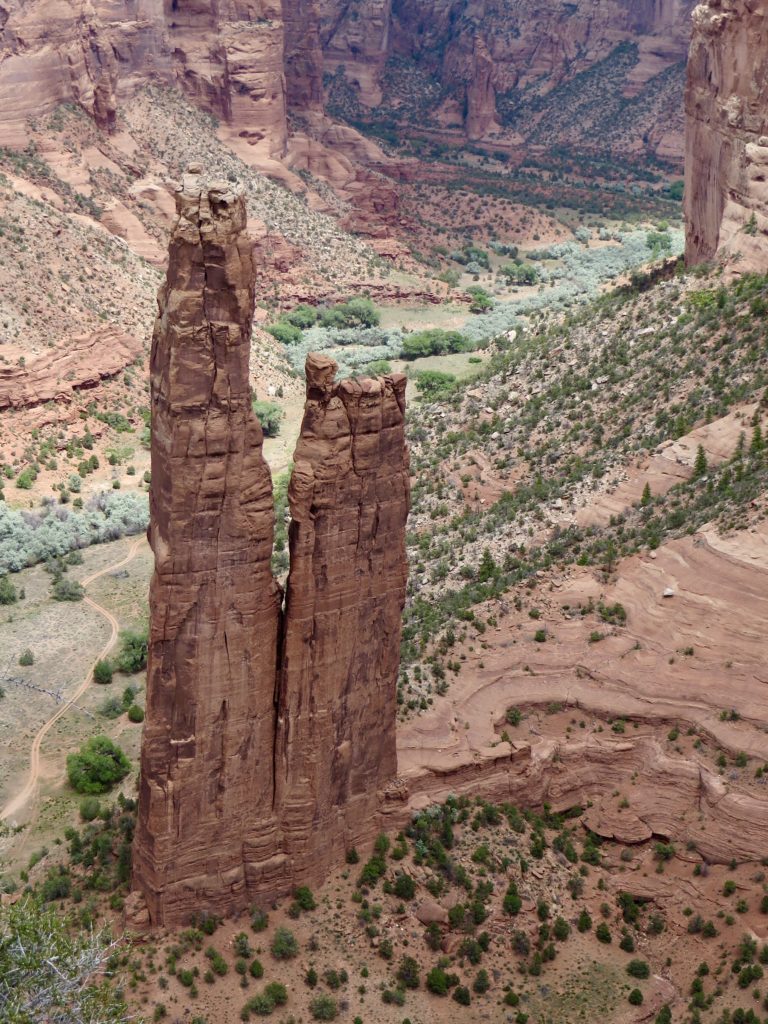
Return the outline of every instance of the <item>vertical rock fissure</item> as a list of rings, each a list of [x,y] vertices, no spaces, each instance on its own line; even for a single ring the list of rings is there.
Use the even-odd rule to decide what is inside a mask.
[[[406,585],[405,526],[409,503],[409,467],[404,435],[405,376],[335,382],[336,363],[314,353],[307,359],[307,398],[289,490],[289,577],[284,595],[271,571],[274,511],[271,475],[262,454],[262,430],[251,409],[249,362],[255,279],[243,196],[225,182],[206,183],[198,173],[189,173],[177,193],[178,216],[172,234],[167,278],[159,294],[151,360],[152,458],[150,538],[156,561],[151,588],[146,720],[142,743],[139,810],[134,847],[134,886],[143,896],[153,923],[180,924],[201,911],[225,915],[286,894],[298,883],[317,884],[351,844],[364,842],[378,831],[384,792],[396,773],[395,725],[401,615]]]

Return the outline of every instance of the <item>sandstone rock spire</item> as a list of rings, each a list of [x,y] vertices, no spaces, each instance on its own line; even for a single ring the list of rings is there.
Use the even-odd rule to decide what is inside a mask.
[[[146,719],[142,746],[139,812],[133,848],[133,881],[154,924],[176,925],[203,911],[223,915],[288,894],[296,884],[318,882],[351,844],[367,842],[379,829],[385,790],[396,773],[395,727],[401,615],[406,586],[405,527],[409,501],[408,457],[404,437],[405,376],[336,383],[334,361],[313,353],[307,359],[307,401],[289,494],[291,567],[285,613],[271,567],[274,512],[270,473],[262,454],[263,432],[252,412],[248,370],[255,278],[243,196],[225,182],[207,183],[198,173],[188,173],[177,193],[178,215],[172,231],[167,279],[160,291],[151,357],[152,475],[150,540],[156,559],[151,589]]]
[[[384,789],[396,774],[395,723],[401,623],[407,576],[405,528],[409,505],[409,464],[404,434],[405,376],[398,374],[376,379],[335,382],[336,362],[312,352],[306,362],[307,398],[289,492],[291,569],[288,583],[281,663],[275,767],[276,803],[285,853],[299,875],[322,876],[339,852],[370,835]]]
[[[262,454],[263,431],[252,412],[248,372],[254,280],[244,198],[226,182],[206,183],[198,174],[187,174],[177,195],[177,217],[171,237],[167,279],[160,291],[151,355],[152,471],[150,540],[156,559],[151,587],[147,714],[142,745],[139,815],[134,846],[134,882],[144,892],[153,922],[178,922],[205,908],[220,914],[245,905],[247,862],[266,859],[274,848],[272,826],[275,669],[281,597],[270,570],[274,518],[271,476]]]

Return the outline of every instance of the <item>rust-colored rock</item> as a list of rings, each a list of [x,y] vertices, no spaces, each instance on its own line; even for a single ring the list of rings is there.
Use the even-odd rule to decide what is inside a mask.
[[[694,33],[689,57],[686,97],[687,128],[686,141],[687,154],[685,199],[687,223],[686,258],[693,264],[720,256],[734,260],[737,270],[768,270],[768,45],[768,13],[764,4],[737,2],[733,0],[708,0],[694,9]]]
[[[399,374],[373,380],[334,381],[336,363],[318,353],[307,358],[307,402],[289,491],[291,568],[288,583],[279,698],[276,758],[276,809],[284,840],[283,848],[300,876],[321,876],[339,852],[369,835],[386,787],[396,774],[395,723],[401,620],[406,581],[405,526],[409,503],[409,470],[404,438],[405,376]]]
[[[133,851],[135,885],[143,892],[153,921],[169,923],[187,919],[195,911],[230,912],[245,905],[247,863],[271,855],[275,843],[271,819],[273,792],[274,684],[281,596],[270,570],[274,516],[270,473],[262,454],[262,428],[252,412],[248,371],[254,284],[251,246],[245,235],[245,201],[227,182],[206,186],[199,176],[187,175],[177,197],[178,217],[172,233],[167,279],[160,292],[151,356],[152,472],[150,541],[156,558],[150,594],[151,625],[147,685],[147,712],[142,745],[139,815]]]
[[[252,243],[246,238],[244,198],[225,182],[207,185],[198,174],[187,174],[177,196],[178,216],[172,232],[167,280],[161,290],[151,356],[152,447],[151,540],[156,564],[151,588],[147,712],[142,748],[139,814],[134,845],[134,886],[143,894],[152,923],[178,924],[202,910],[224,915],[286,894],[299,882],[318,882],[349,845],[366,841],[378,830],[386,790],[396,775],[395,727],[401,615],[406,585],[405,528],[409,499],[409,470],[404,438],[405,376],[335,383],[335,363],[317,354],[307,360],[307,402],[289,495],[291,567],[282,629],[280,593],[270,569],[274,516],[270,473],[262,455],[262,431],[251,411],[248,365],[254,297]]]
[[[118,373],[140,356],[143,347],[138,339],[111,325],[91,333],[67,339],[66,345],[57,347],[22,366],[0,366],[0,410],[11,408],[18,409],[54,400],[68,400],[76,390],[94,387],[101,381]]]

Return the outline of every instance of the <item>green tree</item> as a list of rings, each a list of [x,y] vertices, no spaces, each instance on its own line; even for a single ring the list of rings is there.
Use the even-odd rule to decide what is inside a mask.
[[[115,666],[118,671],[128,674],[140,672],[146,668],[148,653],[148,632],[146,628],[142,630],[126,630],[120,633],[120,649],[115,660]]]
[[[448,992],[448,977],[445,971],[441,967],[437,966],[429,971],[426,978],[426,985],[428,990],[432,993],[439,996],[446,996]]]
[[[693,468],[693,478],[697,479],[705,475],[707,471],[708,465],[706,454],[701,444],[699,444],[697,450]]]
[[[76,791],[85,794],[97,794],[104,793],[128,774],[130,770],[130,763],[124,752],[105,736],[95,736],[86,741],[77,753],[69,754],[67,758],[67,771],[69,782]]]
[[[751,455],[758,456],[764,451],[765,444],[760,424],[756,423],[753,429],[753,432],[749,450]]]
[[[420,372],[416,375],[416,383],[421,397],[429,401],[435,400],[448,395],[453,391],[457,382],[455,375],[440,371],[428,370]]]
[[[278,436],[281,424],[284,417],[284,412],[278,404],[270,401],[253,400],[252,404],[252,408],[260,423],[265,436],[270,437],[274,437]]]
[[[640,503],[642,508],[648,507],[652,500],[652,493],[650,488],[650,484],[646,482],[643,490]]]

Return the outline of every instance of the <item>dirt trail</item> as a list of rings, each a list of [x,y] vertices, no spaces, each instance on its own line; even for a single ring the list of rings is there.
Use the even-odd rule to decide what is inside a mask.
[[[81,697],[92,681],[94,664],[105,657],[117,639],[119,627],[117,619],[106,609],[86,595],[85,602],[109,622],[111,629],[110,637],[89,669],[87,674],[74,693],[41,728],[36,735],[31,748],[29,777],[23,789],[0,810],[0,821],[9,819],[25,807],[35,794],[40,773],[40,753],[42,742],[51,728]],[[145,539],[141,537],[133,543],[126,557],[99,570],[83,580],[82,585],[86,587],[97,579],[126,565],[134,558]]]

